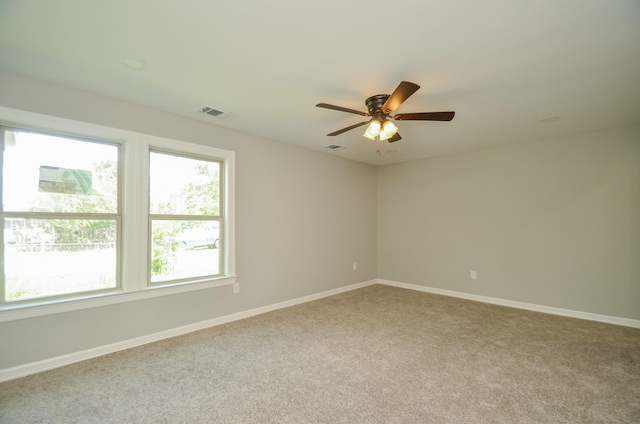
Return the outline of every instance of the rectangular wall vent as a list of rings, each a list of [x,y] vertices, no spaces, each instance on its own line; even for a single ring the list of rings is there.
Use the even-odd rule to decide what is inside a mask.
[[[232,114],[231,113],[216,109],[211,107],[205,106],[198,111],[218,118],[224,118],[232,116]]]
[[[324,148],[332,150],[337,150],[346,148],[343,146],[333,144],[328,145],[324,146]]]

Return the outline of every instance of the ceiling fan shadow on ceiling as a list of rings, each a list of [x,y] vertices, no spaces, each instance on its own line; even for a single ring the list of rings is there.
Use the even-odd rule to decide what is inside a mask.
[[[391,120],[422,121],[451,121],[455,115],[454,111],[442,112],[422,112],[391,115],[397,108],[419,89],[419,85],[406,81],[402,81],[391,95],[381,94],[369,97],[365,102],[368,112],[364,112],[352,109],[319,102],[316,107],[340,111],[370,117],[370,119],[327,134],[327,136],[335,136],[359,127],[369,124],[363,136],[377,142],[377,152],[380,156],[380,141],[386,140],[390,143],[398,141],[402,138],[399,133],[397,127]]]

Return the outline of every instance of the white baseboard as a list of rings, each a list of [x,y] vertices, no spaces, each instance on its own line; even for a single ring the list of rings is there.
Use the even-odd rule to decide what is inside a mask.
[[[224,316],[136,338],[74,353],[14,367],[0,370],[0,382],[12,380],[89,359],[173,337],[231,322],[292,306],[320,299],[326,297],[376,284],[378,280],[371,280],[311,295]]]
[[[104,355],[204,329],[258,315],[280,309],[312,301],[376,284],[380,284],[435,294],[527,310],[607,323],[640,329],[640,321],[629,319],[545,306],[465,293],[381,279],[376,279],[360,283],[334,289],[311,295],[224,316],[116,343],[36,362],[0,370],[0,382],[8,381]]]
[[[545,313],[556,315],[612,324],[635,328],[640,328],[640,320],[636,320],[572,310],[533,304],[490,297],[436,288],[381,279],[377,279],[377,283],[380,284],[419,291],[486,303]]]

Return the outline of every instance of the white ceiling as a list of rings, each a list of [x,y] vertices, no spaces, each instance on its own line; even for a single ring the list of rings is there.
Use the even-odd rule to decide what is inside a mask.
[[[524,142],[553,136],[640,122],[640,0],[601,0],[449,0],[367,0],[275,0],[267,1],[165,0],[0,0],[0,69],[98,93],[272,139],[376,165],[380,165],[510,143]],[[422,88],[395,112],[457,111],[453,122],[397,122],[403,139],[395,144],[382,143],[382,155],[378,156],[373,142],[362,137],[365,126],[331,138],[325,134],[364,120],[360,116],[314,107],[319,101],[365,111],[364,99],[375,94],[390,94],[402,79],[419,84]],[[123,57],[137,58],[149,64],[146,70],[129,70],[118,61]],[[232,113],[232,117],[220,119],[197,112],[206,105]],[[346,148],[332,152],[322,148],[335,143]],[[556,122],[540,123],[542,118],[561,116]]]

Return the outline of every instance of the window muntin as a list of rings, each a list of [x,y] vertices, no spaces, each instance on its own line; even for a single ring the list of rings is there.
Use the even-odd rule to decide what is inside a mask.
[[[154,150],[149,153],[150,254],[149,269],[150,283],[155,284],[188,281],[192,279],[212,278],[222,275],[224,262],[222,201],[224,197],[222,179],[223,163],[213,158],[186,156],[171,152]]]
[[[119,288],[118,239],[120,224],[118,186],[120,146],[115,144],[5,127],[0,127],[2,132],[2,200],[0,209],[3,231],[2,249],[1,304],[112,290]]]

